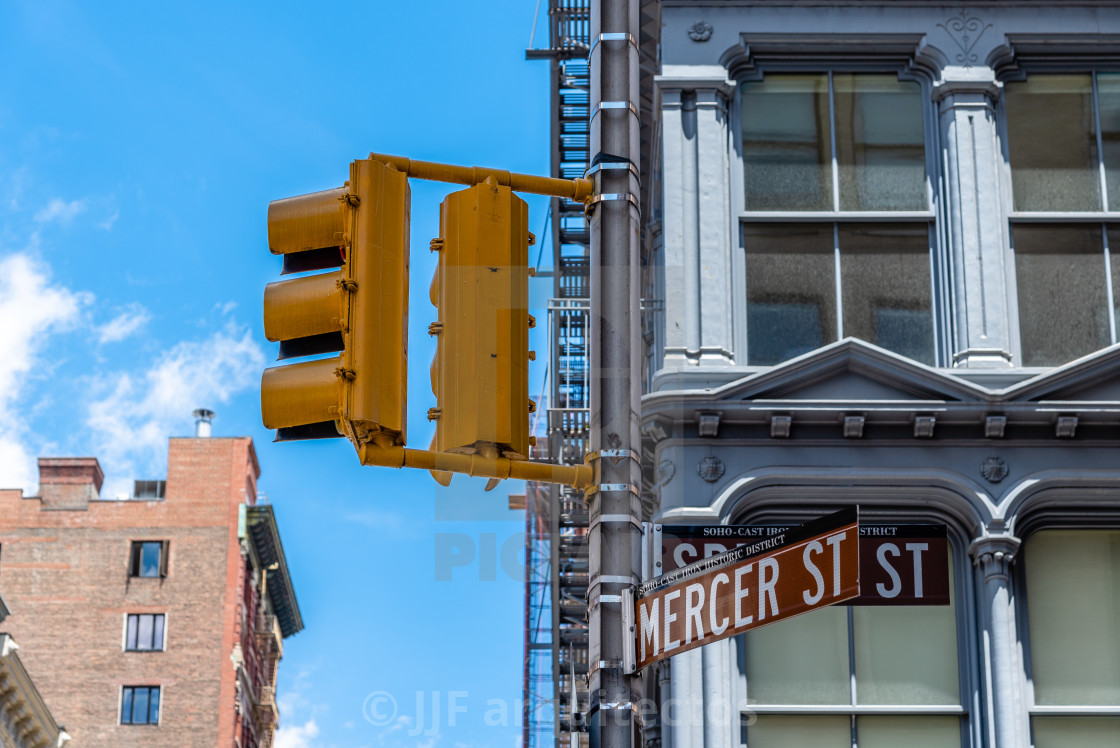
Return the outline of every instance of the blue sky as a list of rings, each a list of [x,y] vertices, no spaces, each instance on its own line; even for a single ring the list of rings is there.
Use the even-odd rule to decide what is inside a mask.
[[[214,436],[252,435],[263,468],[260,486],[275,506],[306,629],[286,642],[279,691],[282,718],[277,747],[513,745],[519,743],[522,630],[520,566],[508,556],[520,543],[523,515],[506,510],[507,495],[524,491],[517,483],[483,494],[483,482],[458,476],[448,490],[438,487],[427,473],[361,467],[345,441],[275,444],[259,422],[258,378],[277,352],[262,336],[261,303],[264,285],[278,278],[280,261],[267,252],[266,213],[269,200],[342,185],[351,160],[373,151],[538,174],[548,174],[548,63],[523,60],[535,17],[533,0],[492,0],[484,4],[424,3],[11,2],[0,8],[0,466],[0,485],[35,490],[35,457],[42,455],[98,455],[106,474],[105,497],[127,490],[133,479],[164,475],[167,437],[191,434],[193,408],[215,409]],[[438,204],[451,186],[413,181],[409,420],[409,444],[426,448],[431,432],[424,414],[434,403],[428,386],[431,259],[426,244],[438,231]],[[548,201],[528,196],[532,229],[541,236]],[[537,280],[532,291],[542,321],[550,281]],[[541,356],[529,387],[540,391],[545,356]],[[535,45],[545,42],[547,20],[540,18]],[[432,727],[432,699],[442,711]],[[454,567],[451,555],[472,563]]]

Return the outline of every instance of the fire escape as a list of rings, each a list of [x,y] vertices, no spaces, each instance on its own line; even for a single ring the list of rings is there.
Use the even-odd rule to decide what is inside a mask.
[[[586,536],[590,517],[582,493],[565,486],[530,484],[527,489],[526,645],[523,744],[526,748],[580,748],[588,745],[582,717],[587,708],[588,643],[587,598],[589,563]],[[538,434],[538,457],[563,464],[580,464],[589,448],[590,401],[589,396],[590,234],[582,203],[556,198],[551,203],[553,297],[549,302],[550,358],[546,434]],[[527,59],[547,59],[551,65],[552,176],[568,179],[584,176],[589,166],[590,128],[590,0],[547,0],[549,20],[548,48],[527,50]],[[642,0],[642,34],[638,44],[641,56],[642,175],[649,173],[653,75],[660,18],[660,0]],[[649,216],[649,185],[643,184],[642,213]]]

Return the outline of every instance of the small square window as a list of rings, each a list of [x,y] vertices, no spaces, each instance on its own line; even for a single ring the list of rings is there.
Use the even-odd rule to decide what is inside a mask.
[[[154,725],[159,723],[160,709],[160,686],[124,686],[122,692],[121,725]]]
[[[130,577],[165,577],[167,573],[167,561],[168,541],[133,541],[131,546],[130,567]]]
[[[125,651],[160,651],[164,649],[165,614],[128,614],[126,622],[126,634]]]

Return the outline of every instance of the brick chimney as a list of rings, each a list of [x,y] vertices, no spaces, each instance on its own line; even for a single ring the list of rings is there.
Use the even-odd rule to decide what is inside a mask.
[[[39,492],[43,509],[70,509],[83,510],[87,508],[89,500],[98,498],[105,477],[96,457],[74,457],[42,458],[38,459],[39,477]]]

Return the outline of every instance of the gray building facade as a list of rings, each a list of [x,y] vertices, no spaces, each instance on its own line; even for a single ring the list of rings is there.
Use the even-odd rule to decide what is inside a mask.
[[[644,3],[643,15],[660,18],[654,74],[640,110],[651,136],[643,187],[647,378],[642,410],[644,501],[659,524],[739,524],[802,521],[854,503],[867,521],[943,522],[950,537],[952,605],[939,608],[831,607],[674,657],[647,670],[644,689],[657,708],[645,716],[644,740],[664,748],[827,746],[1104,747],[1120,742],[1120,298],[1120,138],[1120,3],[712,1]]]

